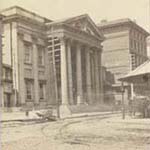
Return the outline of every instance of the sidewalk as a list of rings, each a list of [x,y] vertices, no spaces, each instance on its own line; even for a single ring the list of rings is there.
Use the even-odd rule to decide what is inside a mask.
[[[1,112],[0,117],[1,115],[0,120],[1,122],[5,122],[16,121],[29,121],[43,119],[36,114],[38,112],[36,111],[30,111],[28,116],[26,116],[26,113],[21,111],[17,112]],[[85,113],[79,113],[73,114],[70,116],[66,118],[63,119],[66,119],[72,118],[85,117],[95,116],[102,115],[108,115],[113,113],[111,112],[89,112]],[[112,112],[115,113],[120,113],[118,112]]]
[[[16,121],[25,121],[29,120],[40,119],[40,117],[39,117],[34,113],[36,112],[31,111],[27,117],[26,114],[26,113],[22,111],[17,111],[19,112],[1,112],[0,119],[1,122]]]

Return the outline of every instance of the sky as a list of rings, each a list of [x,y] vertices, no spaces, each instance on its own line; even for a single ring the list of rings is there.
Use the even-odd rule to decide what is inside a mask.
[[[95,23],[100,23],[101,20],[105,19],[109,21],[109,20],[113,20],[123,18],[129,18],[133,20],[136,20],[137,24],[138,24],[147,30],[150,30],[150,8],[149,2],[150,0],[0,0],[0,9],[3,9],[12,6],[17,5],[24,8],[39,14],[52,20],[62,19],[65,18],[79,15],[83,14],[88,13]]]

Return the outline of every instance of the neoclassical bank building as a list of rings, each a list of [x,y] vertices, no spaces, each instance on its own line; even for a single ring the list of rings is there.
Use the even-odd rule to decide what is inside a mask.
[[[40,16],[34,13],[16,6],[0,11],[3,16],[3,63],[12,69],[9,80],[12,85],[3,89],[2,107],[16,107],[21,108],[21,107],[44,108],[50,106],[55,107],[59,105],[60,109],[60,113],[71,113],[72,108],[87,106],[100,105],[103,103],[103,90],[101,66],[101,59],[102,47],[101,43],[103,42],[104,38],[93,21],[87,14],[58,21],[54,21]],[[7,72],[6,70],[3,74],[4,78],[6,78]]]

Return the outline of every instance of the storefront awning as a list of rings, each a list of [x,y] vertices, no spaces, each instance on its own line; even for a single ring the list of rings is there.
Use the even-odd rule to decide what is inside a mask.
[[[148,80],[149,78],[150,80],[150,60],[147,60],[147,61],[138,67],[134,70],[130,72],[126,75],[125,76],[120,78],[120,79],[118,80],[127,82],[136,83],[147,82]]]

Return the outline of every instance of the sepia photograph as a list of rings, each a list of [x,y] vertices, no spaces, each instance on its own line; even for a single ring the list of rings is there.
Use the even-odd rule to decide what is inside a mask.
[[[150,150],[150,0],[0,0],[0,150]]]

